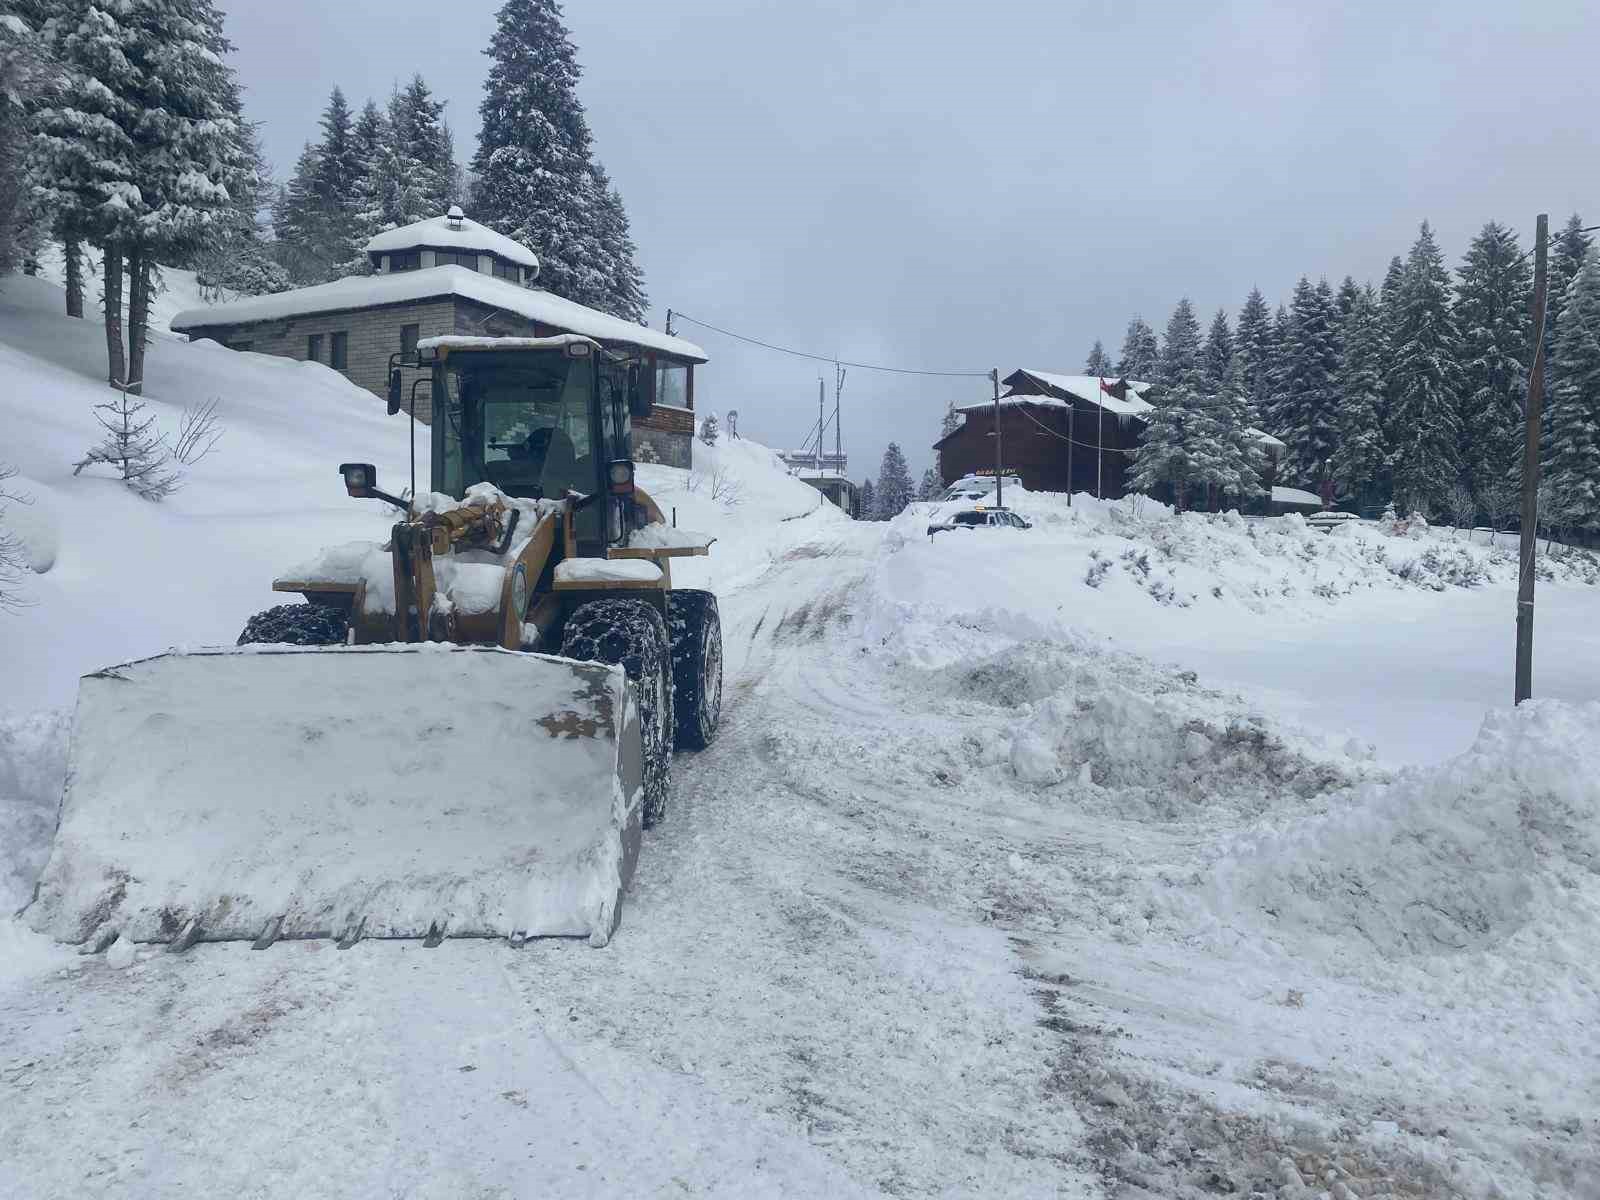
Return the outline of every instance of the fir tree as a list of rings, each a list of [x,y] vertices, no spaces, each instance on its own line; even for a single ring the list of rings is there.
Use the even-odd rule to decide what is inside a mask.
[[[312,250],[323,265],[323,273],[331,279],[344,256],[354,227],[357,190],[362,167],[355,154],[354,119],[341,89],[335,86],[319,121],[322,132],[310,185],[315,208]]]
[[[477,218],[536,251],[541,263],[540,285],[557,294],[631,319],[642,307],[642,286],[621,215],[621,205],[591,162],[591,134],[575,89],[580,75],[575,51],[555,0],[508,0],[497,13],[497,28],[487,52],[493,60],[480,109],[482,120],[478,150],[472,162],[477,181],[473,200]]]
[[[1342,329],[1346,319],[1354,309],[1363,290],[1354,280],[1352,276],[1347,274],[1342,281],[1335,297],[1335,303],[1338,311],[1337,326]]]
[[[1163,400],[1149,415],[1133,460],[1133,486],[1148,492],[1165,483],[1171,488],[1175,506],[1181,510],[1201,462],[1209,458],[1209,441],[1212,435],[1204,405],[1204,388],[1199,327],[1189,300],[1182,299],[1169,320],[1157,370],[1163,386]]]
[[[917,493],[917,500],[922,501],[935,500],[943,489],[941,477],[936,470],[930,466],[923,474]]]
[[[1379,292],[1379,312],[1386,345],[1391,352],[1399,345],[1398,321],[1401,310],[1400,300],[1405,278],[1405,264],[1400,256],[1393,256],[1390,262]],[[1398,383],[1395,377],[1385,370],[1384,402],[1379,413],[1387,431],[1394,407]]]
[[[394,228],[444,214],[458,198],[452,136],[443,116],[445,103],[434,99],[423,77],[417,73],[406,87],[395,94],[389,103],[388,120],[392,151],[399,170],[391,170],[384,182],[386,189],[383,195],[386,227]]]
[[[874,521],[879,519],[876,489],[874,482],[869,478],[862,484],[859,494],[859,520]]]
[[[956,410],[954,403],[950,401],[941,420],[940,441],[962,426],[963,418]],[[942,476],[942,451],[936,451],[935,460],[935,466]]]
[[[1160,351],[1155,332],[1141,316],[1136,315],[1130,320],[1115,373],[1123,378],[1144,382],[1158,382],[1158,367],[1160,360]]]
[[[1531,269],[1511,230],[1493,221],[1486,224],[1471,244],[1459,272],[1456,312],[1461,333],[1462,455],[1466,481],[1474,494],[1483,497],[1508,478],[1520,479],[1526,379],[1531,333]]]
[[[1429,226],[1425,221],[1409,256],[1392,326],[1391,373],[1394,384],[1394,405],[1390,426],[1395,491],[1404,511],[1437,509],[1459,477],[1460,405],[1461,400],[1460,339],[1451,306],[1451,280]]]
[[[1562,512],[1570,525],[1591,529],[1600,527],[1600,250],[1591,249],[1567,290],[1556,334],[1556,345],[1552,361],[1556,374],[1556,400],[1561,414],[1550,451],[1550,490],[1561,497]]]
[[[648,304],[642,271],[636,263],[637,248],[632,239],[628,220],[621,196],[599,163],[592,165],[594,185],[599,200],[597,233],[605,261],[608,265],[607,310],[625,319],[643,323]]]
[[[702,420],[700,434],[700,440],[708,446],[714,446],[720,435],[719,423],[717,414],[713,411],[708,413]]]
[[[1332,293],[1325,283],[1318,287],[1302,276],[1294,290],[1286,331],[1287,343],[1280,349],[1280,368],[1274,400],[1275,434],[1288,445],[1283,466],[1286,477],[1305,483],[1320,482],[1336,447],[1338,402],[1333,379],[1338,368],[1335,323],[1337,312]]]
[[[1203,415],[1199,443],[1195,451],[1195,479],[1210,488],[1213,498],[1231,495],[1245,498],[1261,492],[1260,478],[1265,464],[1264,453],[1252,433],[1249,406],[1240,389],[1236,345],[1224,310],[1217,310],[1200,355]]]
[[[882,457],[875,493],[879,519],[888,520],[898,516],[914,498],[914,490],[906,460],[897,443],[890,441]]]
[[[352,229],[344,260],[338,270],[343,275],[369,274],[372,269],[365,247],[374,236],[398,225],[388,220],[385,208],[388,175],[385,169],[397,166],[393,137],[388,118],[375,102],[368,100],[352,129],[352,155],[360,170],[352,202]]]
[[[1096,339],[1086,361],[1085,374],[1091,376],[1102,378],[1112,378],[1114,367],[1100,339]]]
[[[289,180],[279,191],[273,205],[272,220],[275,235],[274,254],[296,286],[328,281],[328,265],[319,258],[316,248],[321,236],[318,209],[313,190],[313,181],[318,169],[318,151],[312,143],[306,143]]]
[[[1574,212],[1561,232],[1550,241],[1549,250],[1546,323],[1544,329],[1545,379],[1545,402],[1542,414],[1542,444],[1544,461],[1548,467],[1560,418],[1556,386],[1558,369],[1555,364],[1555,345],[1556,331],[1572,282],[1579,273],[1592,243],[1591,236],[1584,231],[1582,219]]]
[[[1351,310],[1341,324],[1345,352],[1336,381],[1339,404],[1337,421],[1338,441],[1330,465],[1335,482],[1362,505],[1376,501],[1387,462],[1386,444],[1379,412],[1383,402],[1384,368],[1388,356],[1378,298],[1370,285],[1358,294]]]
[[[29,128],[34,114],[50,97],[48,86],[50,78],[41,30],[22,18],[35,16],[24,7],[15,25],[0,19],[0,276],[15,270],[34,248],[39,239],[38,214],[30,200],[31,184],[28,170],[30,154]]]
[[[178,473],[170,467],[170,457],[156,427],[154,414],[146,413],[144,404],[129,387],[118,388],[118,396],[95,405],[94,414],[103,431],[103,438],[75,465],[74,476],[95,463],[111,467],[128,487],[143,498],[158,502],[178,488]]]
[[[1258,425],[1265,421],[1270,397],[1272,393],[1271,376],[1273,340],[1271,318],[1267,304],[1258,288],[1253,287],[1238,317],[1235,347],[1236,386],[1244,398],[1249,410],[1250,423]]]
[[[1221,395],[1235,385],[1234,374],[1235,341],[1224,310],[1219,309],[1213,319],[1201,352],[1200,367],[1207,397]]]

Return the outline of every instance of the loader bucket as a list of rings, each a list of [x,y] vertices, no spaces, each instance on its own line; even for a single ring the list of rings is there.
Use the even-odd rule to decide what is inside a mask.
[[[641,767],[638,713],[621,668],[495,649],[426,644],[331,648],[255,647],[163,655],[98,672],[81,681],[60,824],[26,921],[64,942],[103,947],[116,935],[138,943],[251,939],[263,947],[280,938],[400,938],[582,936],[602,946],[614,930],[640,845]]]

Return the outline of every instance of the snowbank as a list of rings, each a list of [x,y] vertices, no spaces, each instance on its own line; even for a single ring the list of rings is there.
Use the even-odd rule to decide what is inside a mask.
[[[1217,867],[1206,896],[1219,921],[1231,929],[1250,929],[1288,951],[1360,959],[1375,951],[1386,958],[1451,954],[1496,946],[1532,926],[1558,963],[1583,964],[1593,983],[1600,983],[1600,705],[1532,700],[1515,709],[1490,712],[1472,749],[1438,769],[1410,771],[1391,785],[1368,785],[1332,812],[1294,828],[1257,836],[1236,847]]]
[[[49,710],[33,714],[0,714],[0,917],[8,915],[26,903],[47,855],[48,843],[55,827],[64,777],[69,717],[60,710]]]

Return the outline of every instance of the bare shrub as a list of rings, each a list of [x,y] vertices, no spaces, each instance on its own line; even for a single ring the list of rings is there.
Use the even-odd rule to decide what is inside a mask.
[[[223,429],[217,414],[218,400],[212,399],[199,406],[186,408],[170,451],[170,459],[184,466],[193,466],[209,454],[223,435]]]

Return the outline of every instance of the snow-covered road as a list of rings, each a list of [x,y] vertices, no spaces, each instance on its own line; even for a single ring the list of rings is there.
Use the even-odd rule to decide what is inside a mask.
[[[1310,954],[1231,892],[1254,879],[1234,837],[1317,826],[1340,787],[1387,777],[1359,759],[1329,758],[1208,683],[1083,638],[1017,640],[1014,620],[923,612],[906,639],[955,638],[963,654],[939,667],[900,652],[879,585],[906,547],[886,527],[801,518],[722,590],[729,684],[724,732],[709,752],[679,759],[673,811],[648,840],[619,934],[605,951],[567,942],[357,945],[201,946],[181,956],[143,949],[131,965],[65,955],[0,987],[0,1194],[26,1196],[225,1194],[272,1196],[1188,1196],[1257,1191],[1270,1195],[1583,1196],[1600,1163],[1583,1098],[1597,1087],[1592,975],[1575,943],[1538,925],[1472,955],[1381,957],[1362,940]],[[1281,859],[1285,875],[1306,869],[1297,850]]]

